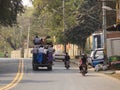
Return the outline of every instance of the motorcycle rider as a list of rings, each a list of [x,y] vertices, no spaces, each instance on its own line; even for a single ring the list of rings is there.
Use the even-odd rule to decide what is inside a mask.
[[[79,65],[80,72],[82,69],[82,65],[86,65],[86,74],[87,72],[87,55],[86,54],[82,54],[82,56],[80,60],[80,67]]]
[[[67,62],[66,64],[67,61],[70,62],[70,57],[66,51],[65,60],[64,61],[66,67]]]

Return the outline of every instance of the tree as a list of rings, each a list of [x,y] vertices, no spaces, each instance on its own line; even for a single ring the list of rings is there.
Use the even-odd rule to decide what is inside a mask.
[[[31,18],[33,9],[31,8],[25,8],[26,10],[24,14],[18,16],[17,19],[17,24],[15,24],[11,27],[9,26],[5,27],[7,26],[1,26],[0,31],[0,38],[1,36],[0,47],[0,48],[2,52],[4,48],[5,51],[5,49],[9,50],[7,49],[13,49],[11,50],[15,49],[14,50],[24,47],[25,40],[27,39],[28,29],[28,25],[30,24],[29,20],[30,22],[30,16]]]
[[[57,38],[58,43],[65,43],[62,41],[64,41],[63,25],[63,9],[62,0],[50,0],[52,1],[48,0],[34,0],[35,11],[34,16],[36,19],[40,19],[38,20],[39,22],[39,26],[40,24],[42,28],[43,25],[46,25],[44,26],[50,28],[49,33],[51,35],[55,35]],[[78,3],[79,5],[80,1],[78,0],[71,0],[69,1],[65,0],[65,30],[68,29],[69,29],[74,26],[76,22],[74,13],[76,12],[73,12],[77,10],[77,8],[74,4],[74,3]],[[41,19],[45,18],[47,19],[47,23],[45,20],[43,20]],[[46,16],[46,13],[48,17],[44,17]],[[42,22],[40,22],[41,20],[42,20]],[[62,36],[63,38],[61,38]]]
[[[93,33],[98,30],[102,28],[102,17],[101,3],[96,0],[64,0],[65,2],[65,13],[64,17],[65,25],[65,30],[63,33],[63,11],[62,0],[33,0],[35,1],[34,4],[36,8],[36,12],[35,13],[36,17],[41,17],[47,14],[45,12],[50,13],[49,16],[50,21],[48,21],[46,22],[50,24],[46,24],[46,23],[43,24],[53,29],[49,31],[51,33],[57,37],[58,43],[71,43],[76,44],[80,46],[84,49],[86,39]],[[112,20],[111,22],[113,23]]]
[[[13,24],[17,23],[17,15],[23,13],[24,12],[24,8],[22,4],[22,0],[0,0],[0,13],[1,11],[0,18],[0,24],[2,25],[9,26],[7,25],[12,26],[12,24]]]
[[[100,4],[95,0],[90,0],[92,1],[88,0],[84,0],[81,5],[80,5],[76,14],[76,19],[78,23],[78,24],[69,30],[66,31],[66,36],[68,37],[67,41],[78,45],[79,46],[84,49],[85,47],[85,42],[87,38],[88,37],[94,32],[100,28],[101,28],[101,19],[100,21],[101,9]]]

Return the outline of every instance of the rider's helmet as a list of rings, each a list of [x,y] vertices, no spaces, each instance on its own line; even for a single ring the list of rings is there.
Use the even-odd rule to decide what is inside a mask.
[[[85,58],[88,56],[84,53],[82,53],[81,56]]]

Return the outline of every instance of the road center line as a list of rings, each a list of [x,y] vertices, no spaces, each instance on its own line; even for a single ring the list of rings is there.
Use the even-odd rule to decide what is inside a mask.
[[[23,71],[24,65],[23,60],[20,60],[19,64],[18,71],[15,77],[11,82],[11,83],[8,84],[1,88],[0,89],[1,90],[8,90],[14,87],[22,80],[23,74],[24,72]]]

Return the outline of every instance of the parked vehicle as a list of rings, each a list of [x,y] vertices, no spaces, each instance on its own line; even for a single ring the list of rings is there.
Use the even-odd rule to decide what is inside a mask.
[[[104,60],[104,55],[103,50],[105,49],[101,48],[98,48],[100,49],[96,49],[93,51],[91,51],[91,53],[87,60],[88,60],[88,64],[89,64],[94,67],[98,64],[103,64]]]
[[[64,61],[65,60],[65,56],[66,54],[61,51],[55,51],[53,55],[53,58],[56,62],[56,60],[60,60]]]

